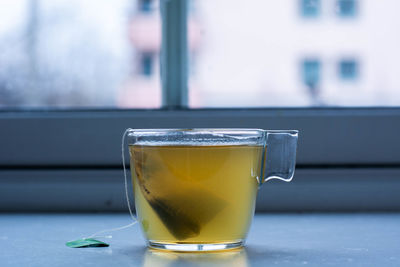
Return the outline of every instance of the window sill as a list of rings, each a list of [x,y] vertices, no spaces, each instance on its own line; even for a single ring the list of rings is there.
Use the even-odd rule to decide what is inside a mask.
[[[321,212],[328,211],[355,212],[364,211],[400,211],[400,168],[387,168],[383,167],[367,168],[307,168],[298,166],[293,181],[289,183],[274,180],[266,183],[260,188],[257,201],[257,211],[292,212],[317,211]],[[46,169],[6,169],[0,170],[0,211],[25,212],[127,212],[123,179],[122,167],[112,169],[80,169],[68,168]]]
[[[72,249],[65,246],[65,242],[85,236],[102,229],[128,224],[130,220],[129,215],[113,214],[2,214],[0,222],[2,249],[0,261],[7,266],[114,266],[117,262],[119,266],[209,266],[210,262],[214,266],[286,266],[301,265],[324,266],[400,266],[398,241],[400,218],[400,214],[274,214],[270,215],[260,214],[256,215],[251,228],[245,249],[224,254],[222,260],[219,253],[201,254],[168,254],[147,250],[138,225],[113,233],[113,239],[107,240],[112,246],[105,248]]]

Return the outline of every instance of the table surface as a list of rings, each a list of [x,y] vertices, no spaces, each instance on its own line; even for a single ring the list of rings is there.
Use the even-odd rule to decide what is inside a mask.
[[[0,214],[0,266],[153,266],[235,266],[239,267],[256,266],[400,266],[400,214],[288,214],[256,215],[250,231],[245,249],[237,251],[218,253],[167,253],[147,249],[138,225],[112,233],[112,239],[104,240],[110,243],[110,247],[100,248],[69,248],[64,245],[66,241],[83,237],[102,229],[116,227],[130,223],[130,216],[123,214]]]

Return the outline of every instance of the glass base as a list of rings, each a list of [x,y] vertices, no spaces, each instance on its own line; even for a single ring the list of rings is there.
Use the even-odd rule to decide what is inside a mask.
[[[163,250],[181,252],[208,252],[226,250],[236,249],[242,247],[245,241],[241,240],[236,242],[222,243],[213,243],[195,244],[189,243],[185,244],[179,243],[163,243],[151,241],[147,242],[150,248]]]

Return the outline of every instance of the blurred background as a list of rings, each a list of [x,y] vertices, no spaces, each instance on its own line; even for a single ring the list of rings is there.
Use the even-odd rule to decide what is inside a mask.
[[[400,37],[398,33],[400,18],[397,13],[400,3],[395,0],[289,0],[271,1],[259,0],[241,1],[219,0],[190,0],[189,5],[188,30],[189,64],[189,108],[223,107],[265,107],[400,106]],[[2,0],[0,27],[0,109],[41,108],[161,108],[160,54],[161,40],[161,22],[158,0]]]

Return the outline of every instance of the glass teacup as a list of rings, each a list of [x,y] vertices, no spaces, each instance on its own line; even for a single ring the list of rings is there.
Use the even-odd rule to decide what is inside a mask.
[[[256,129],[132,129],[128,133],[128,140],[131,159],[131,168],[137,217],[149,246],[154,248],[178,251],[207,251],[231,249],[243,246],[254,214],[256,195],[260,185],[269,179],[279,179],[290,182],[294,174],[298,132],[294,130],[286,131],[272,131]]]

